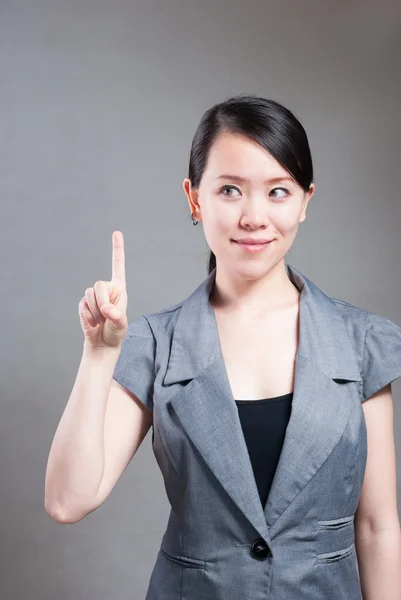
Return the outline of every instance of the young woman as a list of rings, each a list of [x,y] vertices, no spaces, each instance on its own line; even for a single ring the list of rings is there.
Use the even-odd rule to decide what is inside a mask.
[[[211,252],[207,277],[189,297],[156,313],[144,315],[128,325],[123,237],[119,231],[113,233],[113,270],[111,282],[99,281],[86,290],[78,308],[86,342],[77,378],[51,447],[46,478],[45,506],[48,513],[58,522],[73,523],[94,510],[106,499],[152,425],[152,449],[162,473],[171,511],[150,579],[146,600],[349,600],[372,599],[401,600],[401,536],[397,509],[391,383],[401,375],[401,327],[386,318],[327,295],[298,270],[285,262],[314,191],[312,162],[306,132],[295,116],[279,103],[260,97],[241,95],[216,105],[205,113],[196,131],[191,150],[188,176],[183,183],[194,223],[201,222]]]

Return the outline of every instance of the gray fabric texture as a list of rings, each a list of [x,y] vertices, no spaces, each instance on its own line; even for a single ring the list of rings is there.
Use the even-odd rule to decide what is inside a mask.
[[[278,464],[265,507],[261,504],[250,460],[222,356],[215,317],[209,299],[215,276],[215,269],[187,299],[158,312],[145,315],[130,324],[113,377],[139,398],[153,413],[153,451],[162,474],[171,512],[150,579],[146,600],[362,600],[354,539],[354,517],[361,491],[367,459],[367,435],[362,403],[378,390],[401,376],[401,327],[386,318],[327,295],[294,267],[286,265],[288,276],[300,291],[300,323],[292,410]],[[258,541],[271,555],[257,558],[253,549]]]

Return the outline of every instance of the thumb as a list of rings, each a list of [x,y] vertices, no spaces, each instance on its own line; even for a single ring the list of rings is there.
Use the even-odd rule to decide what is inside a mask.
[[[121,320],[122,314],[121,310],[120,310],[112,304],[110,303],[111,304],[104,305],[102,306],[101,311],[104,316],[104,317],[109,319],[115,323]]]

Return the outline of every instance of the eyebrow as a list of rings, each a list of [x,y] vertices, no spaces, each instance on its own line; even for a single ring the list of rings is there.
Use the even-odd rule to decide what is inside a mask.
[[[219,176],[214,180],[216,181],[222,179],[227,179],[234,180],[240,182],[250,182],[250,179],[236,175],[230,174],[224,174]],[[294,181],[291,177],[287,176],[276,176],[278,177],[273,177],[266,180],[265,179],[265,183],[278,183],[282,181],[288,181],[293,183]]]

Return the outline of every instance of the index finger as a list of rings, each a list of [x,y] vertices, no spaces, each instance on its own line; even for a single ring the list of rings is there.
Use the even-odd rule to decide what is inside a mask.
[[[112,265],[112,281],[117,281],[121,284],[125,286],[126,285],[125,272],[125,260],[124,241],[122,232],[118,231],[114,231],[112,240],[113,242]]]

